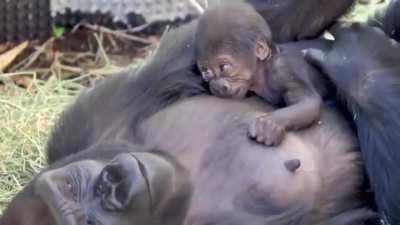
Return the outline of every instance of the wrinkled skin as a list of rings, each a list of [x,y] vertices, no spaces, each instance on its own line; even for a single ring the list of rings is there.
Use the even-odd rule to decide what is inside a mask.
[[[398,149],[400,142],[400,125],[397,121],[400,116],[400,44],[385,35],[382,30],[357,24],[345,24],[340,26],[336,26],[332,31],[335,38],[332,48],[326,51],[311,49],[305,51],[305,56],[309,61],[323,70],[333,82],[347,105],[353,117],[356,126],[362,154],[368,175],[371,187],[375,194],[375,200],[382,218],[391,224],[400,224],[400,197],[399,193],[400,187],[400,153]]]

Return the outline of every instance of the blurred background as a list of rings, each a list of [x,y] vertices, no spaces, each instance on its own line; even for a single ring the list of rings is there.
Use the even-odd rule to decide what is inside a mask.
[[[45,153],[46,141],[53,125],[61,111],[71,103],[80,91],[92,85],[98,80],[111,75],[138,68],[157,46],[161,36],[166,30],[187,22],[199,16],[206,7],[219,2],[219,0],[0,0],[0,214],[11,197],[25,185],[46,163]],[[377,14],[388,4],[389,0],[358,0],[356,5],[341,20],[363,22]]]

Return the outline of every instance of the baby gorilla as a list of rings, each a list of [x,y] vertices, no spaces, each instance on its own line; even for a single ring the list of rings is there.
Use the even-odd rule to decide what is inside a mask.
[[[307,127],[319,119],[320,113],[322,88],[317,86],[321,84],[318,80],[318,72],[308,65],[300,54],[289,52],[282,52],[272,41],[272,37],[269,27],[263,18],[249,5],[241,3],[233,3],[229,5],[220,5],[207,9],[199,20],[195,36],[196,42],[196,53],[197,65],[205,81],[209,83],[210,90],[215,96],[237,98],[245,98],[248,92],[253,92],[275,106],[285,106],[275,111],[256,118],[249,125],[249,136],[258,142],[267,145],[278,145],[284,137],[286,130],[294,130]]]

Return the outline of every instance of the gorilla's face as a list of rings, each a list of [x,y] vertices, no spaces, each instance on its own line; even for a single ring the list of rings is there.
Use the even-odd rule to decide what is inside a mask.
[[[153,153],[136,152],[132,153],[120,153],[108,162],[93,160],[85,160],[74,162],[59,168],[49,170],[39,175],[34,184],[34,189],[50,210],[52,215],[58,224],[67,225],[83,224],[120,225],[130,224],[134,221],[139,224],[159,224],[169,209],[173,211],[174,198],[183,194],[190,194],[190,187],[181,187],[186,185],[184,176],[176,176],[182,173],[177,171],[177,166],[166,158]],[[181,198],[179,204],[183,204]],[[174,210],[183,210],[177,208]]]

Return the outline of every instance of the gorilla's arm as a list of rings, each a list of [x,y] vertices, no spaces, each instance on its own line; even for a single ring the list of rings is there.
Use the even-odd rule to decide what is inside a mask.
[[[267,21],[271,28],[274,40],[278,42],[286,42],[315,37],[323,32],[328,27],[332,24],[352,6],[354,0],[247,0],[247,2],[251,3],[254,7]]]
[[[121,84],[127,80],[127,76],[116,76],[108,79],[106,82],[102,81],[97,84],[95,88],[90,89],[83,91],[73,105],[63,112],[59,120],[53,129],[51,136],[47,144],[47,151],[48,163],[51,164],[58,160],[62,159],[71,154],[76,153],[85,149],[97,141],[101,134],[98,132],[102,132],[106,127],[110,126],[115,122],[112,119],[117,112],[109,106],[114,99],[113,93],[120,88]]]
[[[400,224],[400,154],[398,147],[400,143],[400,65],[400,45],[386,36],[380,29],[355,24],[350,26],[337,27],[332,31],[336,40],[331,50],[326,52],[318,50],[306,50],[306,57],[309,61],[322,69],[335,84],[339,92],[346,102],[356,125],[363,158],[365,163],[371,186],[374,192],[377,205],[382,217],[388,220],[390,224]]]
[[[146,64],[136,71],[110,78],[97,84],[95,88],[81,94],[75,103],[64,113],[53,132],[48,143],[48,160],[50,164],[71,154],[81,151],[101,139],[109,138],[109,136],[123,133],[127,135],[136,137],[133,141],[140,143],[140,139],[135,136],[137,126],[148,117],[171,104],[183,98],[206,93],[205,86],[200,76],[195,74],[196,68],[194,59],[193,40],[192,36],[196,23],[195,21],[163,36],[159,48]],[[106,129],[109,135],[104,135]]]

